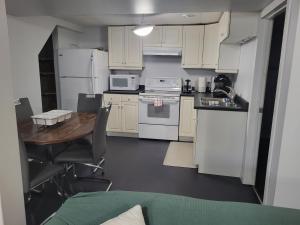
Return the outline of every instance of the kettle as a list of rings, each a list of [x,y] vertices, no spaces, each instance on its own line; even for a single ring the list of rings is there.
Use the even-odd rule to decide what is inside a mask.
[[[192,87],[190,83],[191,83],[191,80],[187,79],[185,81],[185,85],[183,87],[183,93],[191,93],[192,91]]]

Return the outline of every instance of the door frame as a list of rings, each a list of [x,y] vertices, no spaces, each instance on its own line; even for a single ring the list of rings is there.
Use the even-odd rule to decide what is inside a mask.
[[[264,196],[263,203],[269,205],[273,205],[274,201],[276,187],[277,175],[280,154],[282,138],[282,134],[284,123],[285,113],[286,109],[286,105],[288,94],[289,84],[291,73],[291,69],[292,61],[294,53],[295,39],[297,30],[297,26],[299,14],[300,2],[299,0],[288,0],[283,2],[287,5],[285,6],[286,12],[285,25],[283,37],[282,48],[279,71],[278,78],[273,120],[270,143],[268,160],[266,177],[265,192]],[[280,11],[285,10],[281,6]],[[272,18],[276,15],[278,14],[273,14]],[[277,8],[278,13],[280,13]]]
[[[284,10],[286,10],[285,26],[284,30],[280,63],[279,69],[272,127],[266,176],[265,192],[263,202],[263,204],[272,205],[274,200],[276,185],[276,181],[280,151],[286,104],[291,69],[291,65],[294,51],[296,28],[299,14],[300,0],[275,0],[261,12],[261,24],[258,37],[262,39],[258,41],[256,63],[255,70],[256,76],[254,77],[252,94],[249,111],[248,128],[249,135],[246,143],[244,167],[242,178],[242,182],[246,184],[254,184],[256,175],[256,171],[262,114],[259,112],[259,108],[263,106],[265,86],[269,59],[273,26],[273,18]]]

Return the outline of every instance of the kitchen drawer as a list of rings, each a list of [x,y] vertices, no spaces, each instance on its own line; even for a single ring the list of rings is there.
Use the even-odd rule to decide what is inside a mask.
[[[139,96],[137,95],[122,95],[121,101],[124,102],[138,102],[138,100]]]
[[[107,103],[111,102],[112,103],[121,103],[121,96],[123,95],[115,94],[104,94],[104,102]]]

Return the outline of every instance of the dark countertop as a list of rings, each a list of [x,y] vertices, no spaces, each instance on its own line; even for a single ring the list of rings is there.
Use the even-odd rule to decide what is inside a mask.
[[[133,95],[137,95],[143,90],[139,90],[139,89],[134,91],[128,90],[109,90],[102,92],[105,94],[120,94]]]
[[[105,93],[108,94],[124,94],[133,95],[137,95],[141,92],[143,92],[145,88],[143,87],[145,86],[141,85],[140,86],[138,90],[108,90],[103,92],[105,95]]]
[[[213,97],[212,93],[194,93],[194,109],[202,110],[201,109],[206,110],[210,110],[229,111],[235,111],[244,112],[248,112],[249,103],[239,96],[236,96],[236,98],[234,100],[238,107],[224,106],[214,106],[204,105],[200,104],[200,98],[203,97]],[[190,96],[192,96],[191,94]]]
[[[198,94],[198,92],[192,91],[191,93],[187,93],[181,92],[180,96],[193,97],[197,94]]]

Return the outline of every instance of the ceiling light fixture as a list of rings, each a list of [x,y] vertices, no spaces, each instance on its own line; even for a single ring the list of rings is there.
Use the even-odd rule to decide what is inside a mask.
[[[135,35],[136,34],[138,36],[145,36],[149,35],[152,31],[154,27],[155,26],[149,25],[145,25],[143,26],[139,26],[135,27],[133,31]]]
[[[143,25],[144,23],[144,15],[142,15],[142,18],[141,25],[137,26],[133,29],[133,31],[135,35],[143,37],[149,35],[153,30],[154,26],[152,25]]]

